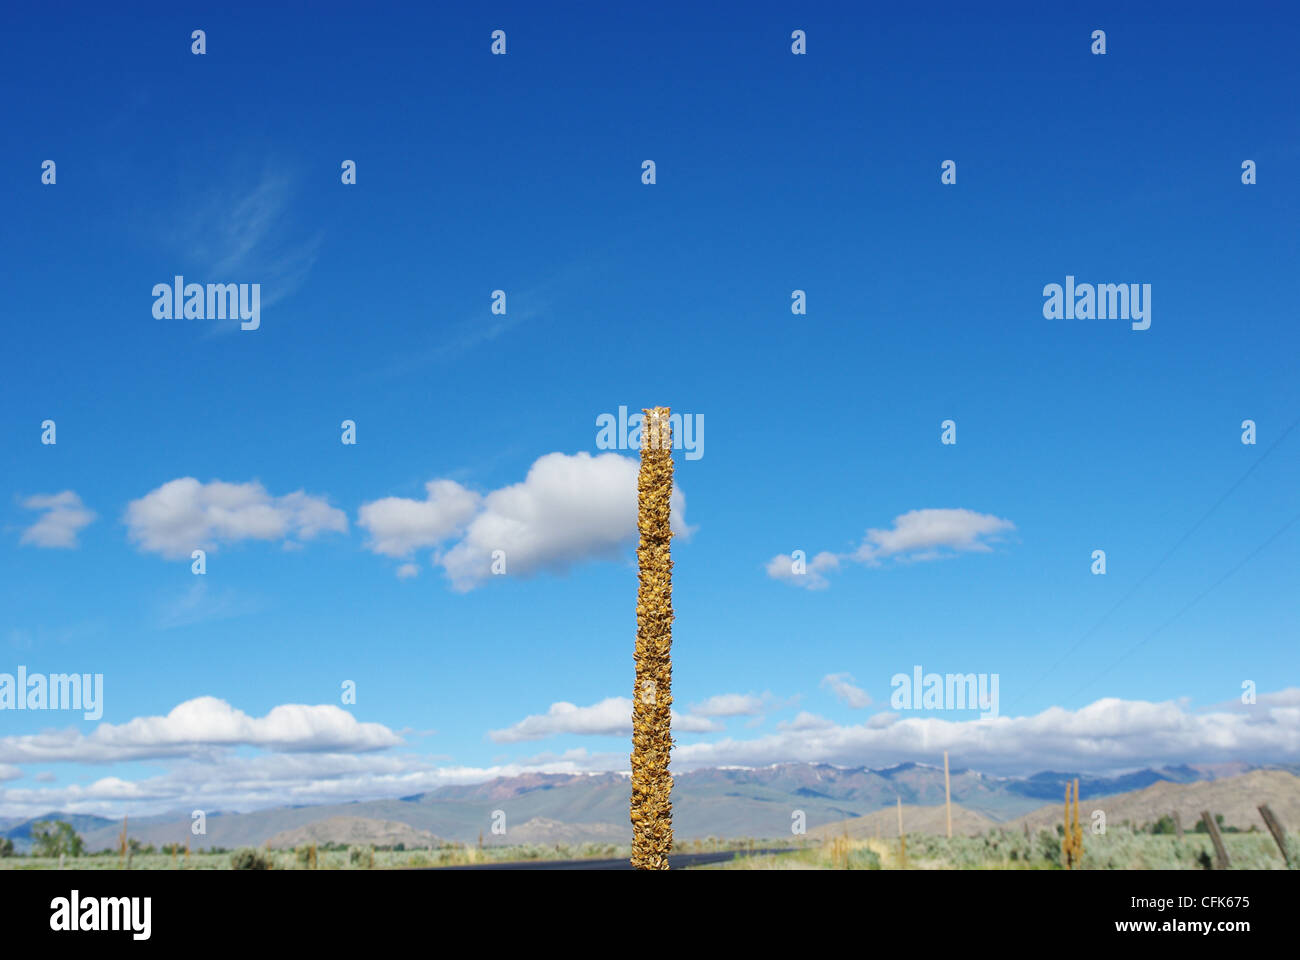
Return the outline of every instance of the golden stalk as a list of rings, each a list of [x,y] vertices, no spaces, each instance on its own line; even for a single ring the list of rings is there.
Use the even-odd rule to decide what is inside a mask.
[[[1079,823],[1079,814],[1078,779],[1073,780],[1073,818],[1071,814],[1071,784],[1067,780],[1064,811],[1065,817],[1062,843],[1063,863],[1066,869],[1072,869],[1080,863],[1083,851],[1081,827]]]
[[[644,409],[638,490],[638,579],[635,678],[632,715],[633,735],[630,818],[633,826],[632,867],[639,869],[668,869],[672,840],[671,805],[672,778],[669,772],[671,748],[671,627],[673,619],[671,591],[671,494],[673,485],[672,434],[668,407]]]

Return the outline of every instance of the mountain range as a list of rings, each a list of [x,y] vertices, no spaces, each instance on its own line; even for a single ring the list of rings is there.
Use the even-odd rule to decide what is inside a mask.
[[[279,844],[297,837],[327,838],[311,825],[337,817],[388,822],[381,832],[397,837],[398,824],[457,843],[476,842],[481,831],[485,843],[572,842],[586,838],[607,843],[629,838],[627,776],[616,773],[580,774],[529,774],[470,785],[449,786],[405,797],[313,806],[278,807],[247,812],[207,812],[205,836],[191,837],[189,810],[129,820],[129,835],[154,846],[189,839],[195,848],[261,845],[274,838]],[[760,768],[706,768],[676,775],[673,794],[674,833],[683,840],[706,837],[788,837],[795,812],[802,810],[809,830],[894,809],[899,800],[913,808],[939,807],[944,801],[944,769],[914,762],[878,769],[811,763],[783,763]],[[993,777],[968,769],[951,770],[952,800],[962,811],[962,831],[988,823],[1009,822],[1063,802],[1065,783],[1078,776],[1083,802],[1140,791],[1158,784],[1167,790],[1178,785],[1237,778],[1255,769],[1244,763],[1212,766],[1194,765],[1142,770],[1108,778],[1048,770],[1025,778]],[[117,847],[121,821],[91,815],[52,813],[37,818],[0,820],[0,836],[10,836],[19,852],[30,848],[32,822],[44,819],[67,819],[85,839],[89,851]],[[1286,792],[1289,774],[1284,772],[1269,789]],[[1230,806],[1253,810],[1249,796]],[[1225,799],[1236,788],[1224,783]],[[504,834],[492,830],[494,822],[504,826]]]

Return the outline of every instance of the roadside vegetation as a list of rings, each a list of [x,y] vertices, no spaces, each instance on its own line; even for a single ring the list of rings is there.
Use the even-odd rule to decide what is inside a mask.
[[[901,850],[898,839],[833,837],[790,853],[741,858],[730,862],[695,869],[1013,869],[1048,870],[1063,869],[1060,832],[1043,830],[1028,836],[1019,831],[992,830],[980,836],[951,838],[922,834],[906,834]],[[1206,833],[1187,832],[1181,841],[1173,834],[1111,830],[1105,835],[1084,834],[1082,858],[1076,870],[1212,869],[1214,857],[1212,842]],[[1233,832],[1222,837],[1234,869],[1287,869],[1274,840],[1264,832]]]
[[[12,842],[0,842],[0,869],[60,869],[95,870],[133,869],[138,870],[296,870],[305,869],[338,870],[419,868],[527,861],[630,858],[632,846],[604,843],[487,845],[461,844],[415,849],[337,844],[306,844],[294,849],[269,849],[265,847],[244,847],[236,849],[192,847],[188,852],[183,844],[165,844],[161,849],[129,837],[121,848],[87,853],[81,838],[66,823],[42,825],[29,856],[14,852]],[[682,843],[677,852],[711,852],[752,848],[753,840],[723,840],[713,838]]]
[[[0,837],[0,869],[155,870],[340,870],[395,869],[532,861],[630,858],[631,846],[602,843],[481,846],[469,843],[417,849],[312,843],[294,849],[185,847],[177,842],[158,848],[127,837],[119,849],[87,852],[81,837],[66,823],[54,821],[35,825],[31,854],[19,854],[10,840]],[[736,859],[689,869],[762,870],[1017,869],[1044,870],[1062,869],[1062,828],[1027,834],[1015,829],[994,829],[976,837],[949,837],[907,833],[902,844],[896,839],[838,836],[776,841],[710,838],[676,842],[672,854],[735,851]],[[1102,835],[1084,834],[1082,859],[1076,869],[1212,869],[1215,853],[1208,833],[1187,830],[1180,840],[1163,820],[1139,828],[1124,823]],[[1286,869],[1278,847],[1268,833],[1256,830],[1241,832],[1228,828],[1222,838],[1234,869]],[[789,852],[755,855],[753,851],[789,845]],[[1300,838],[1293,833],[1286,837],[1291,848],[1300,854]]]

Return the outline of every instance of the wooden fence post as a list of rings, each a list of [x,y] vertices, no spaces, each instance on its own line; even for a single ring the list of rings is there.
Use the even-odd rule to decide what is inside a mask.
[[[1183,828],[1179,812],[1176,810],[1172,812],[1172,817],[1176,831],[1176,836],[1179,841],[1183,841]]]
[[[1216,853],[1215,869],[1225,870],[1230,868],[1230,861],[1216,822],[1208,810],[1202,812],[1202,819],[1206,826]]]
[[[897,804],[898,824],[900,847],[900,869],[906,869],[906,854],[905,841],[903,829],[903,815],[902,814],[901,795],[897,797]]]
[[[952,824],[951,803],[950,784],[948,752],[944,751],[945,794],[946,798],[947,828],[947,835],[948,839],[952,839]]]
[[[1294,866],[1288,853],[1285,832],[1281,824],[1267,804],[1262,804],[1258,809],[1281,852],[1283,858],[1288,866]]]

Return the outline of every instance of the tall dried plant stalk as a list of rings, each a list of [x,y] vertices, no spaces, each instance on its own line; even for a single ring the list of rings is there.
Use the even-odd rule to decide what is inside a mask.
[[[630,818],[633,826],[632,866],[639,869],[668,869],[672,838],[671,805],[672,778],[669,772],[671,748],[671,632],[673,617],[671,589],[671,495],[673,483],[672,434],[668,407],[644,409],[640,469],[638,479],[638,566],[637,629],[635,648],[635,682],[632,713],[633,735]]]
[[[1062,843],[1063,863],[1066,869],[1073,869],[1080,863],[1083,852],[1082,832],[1079,820],[1078,778],[1073,781],[1073,817],[1071,810],[1071,784],[1068,780],[1066,784],[1064,829]]]

